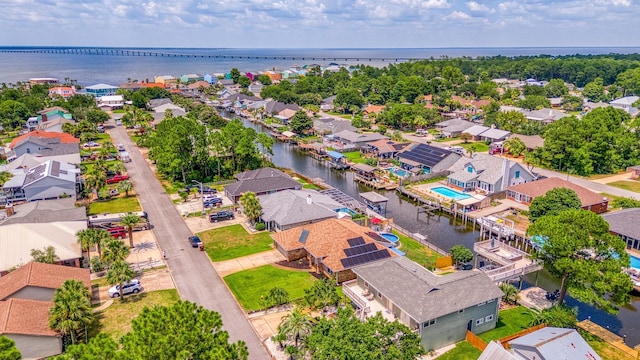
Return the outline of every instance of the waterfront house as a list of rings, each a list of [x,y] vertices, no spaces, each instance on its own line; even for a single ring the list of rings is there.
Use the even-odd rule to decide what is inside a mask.
[[[640,97],[636,96],[629,96],[621,98],[609,102],[610,105],[615,108],[620,109],[626,112],[632,116],[632,117],[636,115],[640,112],[638,108],[634,107],[633,104],[637,102],[640,98]]]
[[[246,192],[254,192],[258,196],[286,190],[302,190],[302,184],[281,171],[273,168],[259,168],[261,169],[252,170],[233,175],[237,181],[224,187],[225,194],[233,203],[237,203],[242,194]]]
[[[120,84],[119,87],[119,89],[132,91],[137,91],[143,88],[144,86],[140,83],[136,81],[131,81],[129,82]]]
[[[340,132],[344,130],[348,130],[353,132],[357,132],[357,128],[353,127],[350,120],[327,117],[323,118],[315,119],[313,121],[313,129],[314,133],[321,135],[326,135]]]
[[[188,84],[200,81],[204,81],[204,75],[200,74],[185,74],[180,77],[180,82],[183,84]]]
[[[388,141],[389,137],[376,133],[358,133],[348,130],[344,130],[324,137],[323,141],[327,147],[332,147],[337,150],[342,151],[353,151],[361,149],[365,144],[383,139]]]
[[[87,94],[93,95],[96,98],[103,97],[101,96],[106,96],[115,95],[118,88],[117,86],[107,85],[109,84],[100,83],[102,84],[98,84],[86,87],[84,90]]]
[[[288,261],[293,261],[306,258],[314,271],[318,274],[323,274],[337,283],[341,283],[355,278],[354,269],[358,266],[398,256],[383,244],[383,239],[369,228],[361,226],[348,219],[329,219],[323,221],[293,228],[272,234],[276,249],[284,255]]]
[[[572,190],[576,193],[581,202],[582,208],[598,214],[606,212],[608,208],[608,199],[600,194],[594,192],[586,188],[562,179],[554,177],[544,179],[507,187],[506,192],[506,198],[529,206],[536,197],[543,196],[549,191],[556,188],[564,188]]]
[[[345,207],[330,197],[313,190],[301,189],[303,190],[286,190],[274,193],[258,196],[262,207],[262,212],[261,219],[266,224],[267,230],[283,231],[295,227],[300,226],[338,217],[338,210]]]
[[[204,74],[203,79],[205,81],[209,83],[210,84],[215,84],[218,82],[218,78],[216,75],[208,74]]]
[[[448,186],[465,191],[479,191],[486,194],[490,194],[503,191],[510,186],[532,181],[536,178],[526,167],[519,163],[491,155],[480,153],[476,153],[470,158],[462,157],[452,166],[448,169],[451,173],[448,175],[447,182]]]
[[[343,284],[343,291],[357,309],[357,314],[362,318],[374,315],[378,312],[390,320],[396,319],[417,333],[423,346],[427,351],[443,347],[465,339],[467,330],[477,334],[493,329],[497,324],[500,299],[504,293],[481,271],[462,271],[440,276],[435,274],[405,257],[397,257],[388,260],[360,266],[353,269],[357,279]]]
[[[449,137],[456,137],[460,135],[464,131],[477,124],[475,124],[469,121],[457,118],[446,120],[435,124],[436,129],[438,129],[444,136]]]
[[[608,222],[610,232],[620,237],[626,244],[628,249],[640,250],[640,225],[638,221],[640,218],[640,208],[629,208],[600,215]]]
[[[76,94],[75,89],[75,87],[67,86],[56,86],[49,89],[49,97],[53,98],[57,97],[61,97],[65,99],[67,99],[75,95]]]
[[[293,110],[295,112],[299,110],[300,109],[298,105],[294,104],[289,104],[281,102],[270,100],[272,101],[267,101],[264,108],[265,112],[265,114],[273,116],[277,115],[283,111],[287,109]]]
[[[168,88],[176,84],[178,79],[170,75],[160,75],[162,76],[157,76],[154,78],[154,82],[157,83],[162,84],[163,88]]]
[[[269,70],[264,72],[264,74],[268,76],[272,82],[276,82],[276,83],[282,80],[282,74],[283,73]]]
[[[397,155],[401,168],[412,171],[419,170],[425,174],[434,173],[445,171],[455,164],[461,157],[460,155],[448,150],[425,144],[419,143],[412,144]]]
[[[411,145],[410,143],[404,142],[398,142],[391,140],[382,139],[368,143],[363,146],[362,151],[366,154],[370,154],[374,157],[380,159],[392,159],[396,157],[399,152]]]
[[[100,96],[97,100],[97,106],[101,109],[106,111],[110,111],[123,108],[124,104],[124,95],[106,95],[104,96]]]

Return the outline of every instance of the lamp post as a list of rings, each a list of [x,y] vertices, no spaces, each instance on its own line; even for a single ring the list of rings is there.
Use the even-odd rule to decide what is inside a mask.
[[[200,193],[202,196],[203,192],[203,183],[196,180],[192,180],[193,183],[197,183],[200,187]],[[201,215],[204,216],[205,214],[204,199],[205,198],[201,197],[202,206]]]

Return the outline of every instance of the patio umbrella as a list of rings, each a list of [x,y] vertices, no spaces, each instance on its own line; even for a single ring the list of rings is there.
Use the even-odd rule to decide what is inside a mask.
[[[373,218],[371,221],[372,224],[381,224],[382,222],[382,220],[378,218]]]

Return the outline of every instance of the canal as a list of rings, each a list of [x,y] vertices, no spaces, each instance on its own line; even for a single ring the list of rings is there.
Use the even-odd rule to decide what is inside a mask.
[[[403,198],[394,191],[377,191],[389,199],[386,217],[393,219],[394,223],[412,232],[421,234],[426,236],[429,241],[447,252],[453,245],[461,244],[471,249],[480,236],[479,231],[473,231],[471,227],[458,220],[445,215],[439,215],[428,217],[422,212],[418,217],[418,208],[413,202]],[[371,189],[353,180],[353,172],[347,171],[337,171],[328,167],[324,161],[314,159],[292,145],[276,141],[274,145],[272,161],[278,167],[290,169],[309,178],[321,178],[326,183],[357,199],[360,192],[372,191]],[[567,298],[567,305],[578,308],[579,320],[583,320],[589,318],[596,323],[611,330],[621,336],[627,335],[627,343],[632,347],[640,343],[640,297],[634,296],[631,304],[621,308],[617,315],[611,315],[579,302],[572,298]],[[553,291],[559,287],[559,281],[544,270],[539,272],[538,276],[531,274],[525,278],[525,288],[537,283],[541,287],[549,291]],[[262,126],[251,122],[247,120],[243,120],[244,125],[255,129],[263,132]]]

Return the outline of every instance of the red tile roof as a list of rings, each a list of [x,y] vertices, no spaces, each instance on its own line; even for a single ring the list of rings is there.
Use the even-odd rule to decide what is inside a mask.
[[[36,336],[59,336],[59,334],[49,328],[48,322],[50,309],[53,305],[52,302],[22,299],[10,299],[6,301],[0,301],[0,335],[7,334],[38,335]]]
[[[603,202],[603,197],[602,195],[580,186],[562,179],[555,177],[548,178],[508,187],[506,190],[509,190],[526,195],[532,198],[544,195],[549,191],[555,188],[567,188],[573,190],[577,195],[581,202],[583,207],[591,205],[598,204]]]
[[[310,254],[316,258],[321,258],[323,263],[333,271],[345,270],[341,260],[347,258],[344,250],[351,247],[347,240],[353,238],[362,237],[365,243],[374,243],[379,251],[387,248],[378,243],[368,234],[373,231],[369,228],[361,226],[348,219],[330,219],[319,222],[296,227],[285,231],[275,233],[270,236],[287,251],[304,248]],[[300,236],[303,230],[308,230],[308,235],[304,244],[299,242]],[[395,253],[387,249],[391,258],[397,255]]]
[[[363,112],[368,114],[373,113],[377,114],[383,111],[386,107],[387,106],[381,105],[368,105],[363,111]]]
[[[13,139],[9,146],[10,148],[14,148],[17,144],[30,137],[51,139],[54,138],[59,138],[61,143],[79,143],[79,139],[76,138],[71,135],[66,133],[52,132],[48,132],[37,130],[35,130],[20,136]]]
[[[90,274],[90,270],[66,266],[31,262],[4,276],[0,277],[0,301],[6,298],[27,286],[55,289],[59,288],[66,280],[73,279],[81,281],[91,290]]]

